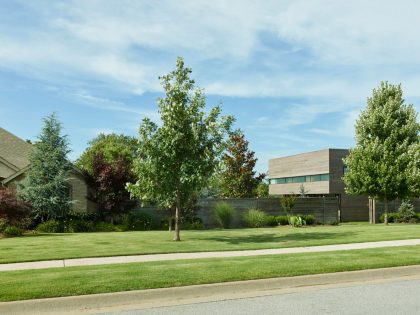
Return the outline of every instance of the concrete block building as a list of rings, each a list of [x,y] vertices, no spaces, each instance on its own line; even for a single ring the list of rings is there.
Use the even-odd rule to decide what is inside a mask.
[[[26,171],[29,167],[29,156],[32,149],[33,145],[12,134],[4,129],[0,127],[0,186],[12,187],[16,187],[18,183],[24,179]],[[95,205],[88,198],[89,188],[82,172],[75,167],[72,168],[69,179],[69,192],[73,201],[73,206],[74,210],[84,212],[94,209]]]
[[[343,158],[348,155],[348,149],[329,149],[322,150],[277,158],[269,160],[269,191],[270,195],[280,195],[299,194],[301,184],[309,196],[325,196],[338,198],[340,207],[341,221],[367,221],[369,218],[369,206],[368,197],[364,196],[352,196],[345,193],[345,187],[342,178],[346,171],[346,167],[343,162]]]

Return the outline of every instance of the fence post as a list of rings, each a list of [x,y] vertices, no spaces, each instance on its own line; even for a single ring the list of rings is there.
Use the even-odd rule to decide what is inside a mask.
[[[325,195],[323,198],[323,224],[325,224]]]

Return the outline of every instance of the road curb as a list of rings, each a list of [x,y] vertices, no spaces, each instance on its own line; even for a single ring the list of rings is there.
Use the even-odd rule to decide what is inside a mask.
[[[295,292],[303,290],[324,289],[341,286],[350,286],[365,283],[377,283],[401,280],[420,279],[420,265],[411,266],[376,269],[312,275],[254,280],[220,283],[169,288],[120,292],[68,297],[9,302],[0,303],[0,314],[17,314],[21,315],[32,314],[88,314],[109,312],[115,310],[145,309],[160,306],[178,305],[252,297]]]

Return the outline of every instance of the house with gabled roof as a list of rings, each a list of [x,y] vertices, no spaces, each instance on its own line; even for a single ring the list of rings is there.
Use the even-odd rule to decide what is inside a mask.
[[[0,186],[11,187],[16,187],[18,183],[24,179],[26,172],[30,166],[29,160],[29,156],[33,148],[32,144],[20,138],[0,127]],[[70,196],[73,202],[73,209],[77,211],[85,212],[95,209],[95,204],[88,199],[89,188],[84,175],[79,169],[73,166],[69,179],[69,190]]]

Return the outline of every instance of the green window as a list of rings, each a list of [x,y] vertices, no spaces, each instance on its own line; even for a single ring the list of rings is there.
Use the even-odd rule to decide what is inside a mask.
[[[306,177],[304,176],[300,176],[298,177],[293,177],[293,183],[302,183],[306,181]]]
[[[321,177],[321,179],[319,180],[324,181],[329,181],[329,174],[324,174],[320,175]]]
[[[290,177],[278,178],[270,179],[269,182],[271,184],[280,184],[299,183],[310,182],[325,181],[329,181],[329,174],[317,174],[319,175],[314,175],[300,176]]]

